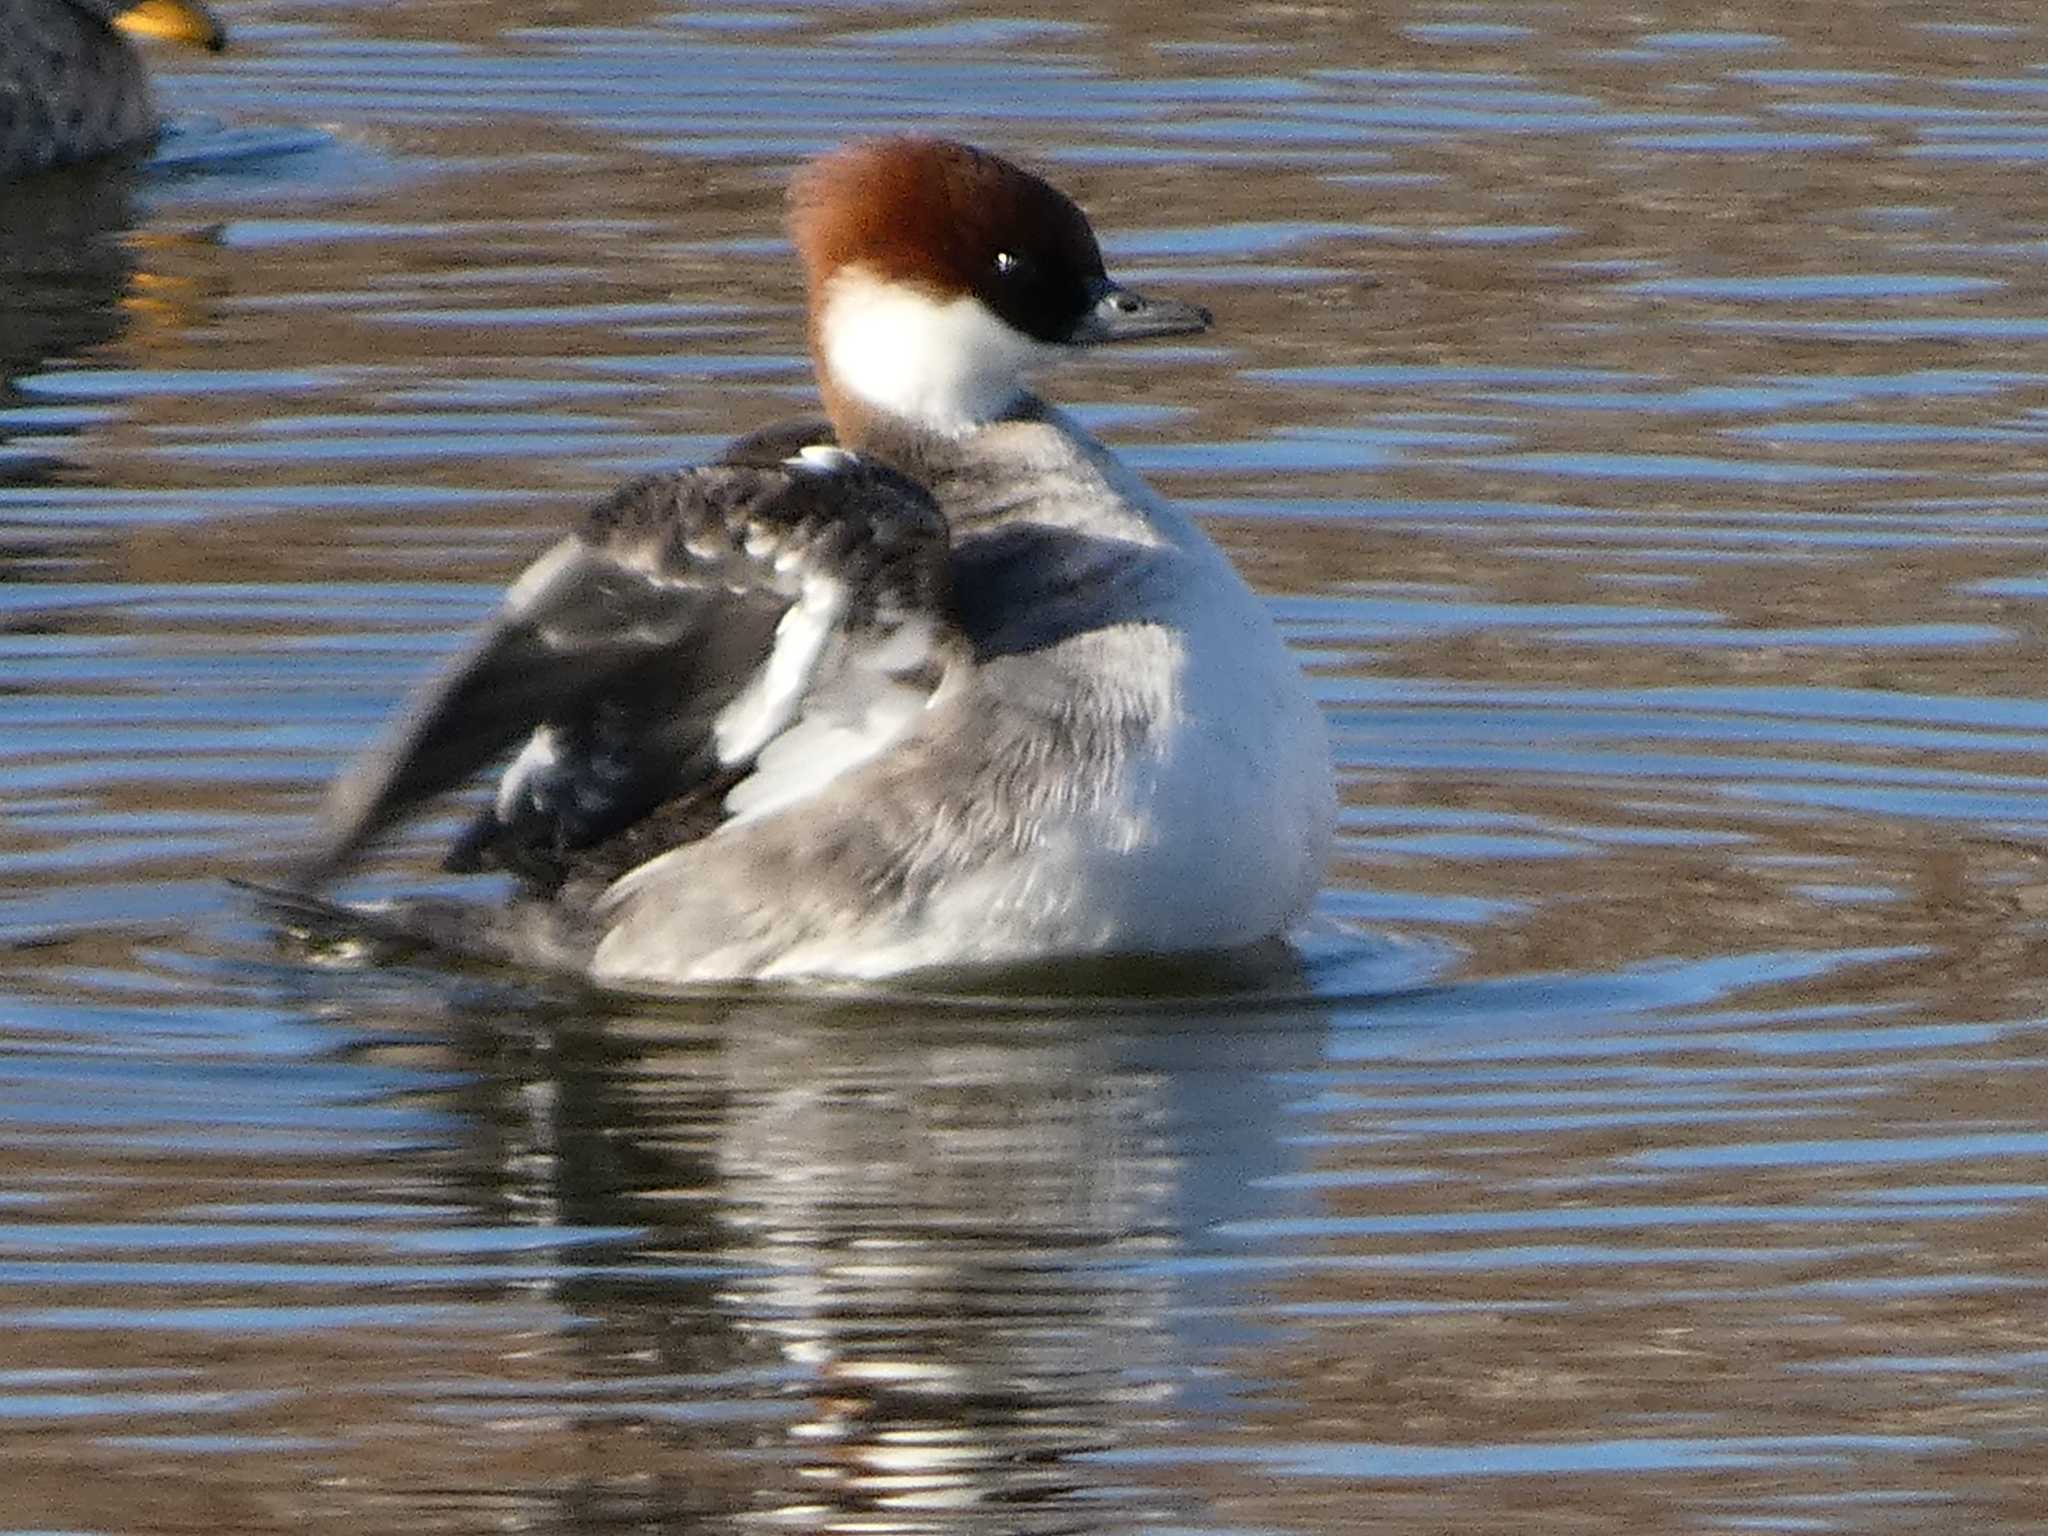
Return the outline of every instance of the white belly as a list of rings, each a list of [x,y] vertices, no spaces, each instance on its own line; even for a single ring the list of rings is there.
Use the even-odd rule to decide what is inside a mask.
[[[1281,934],[1307,912],[1324,874],[1336,814],[1325,727],[1298,668],[1260,610],[1246,613],[1227,600],[1181,631],[1143,625],[1088,638],[1105,653],[1091,658],[1090,669],[1148,695],[1127,701],[1149,720],[1131,751],[1080,775],[1058,814],[1043,816],[1017,852],[974,864],[943,884],[912,923],[884,923],[860,935],[802,944],[774,962],[764,974],[882,976],[924,967],[1006,963],[1047,957],[1208,950],[1246,945]],[[1231,577],[1245,604],[1256,603]]]

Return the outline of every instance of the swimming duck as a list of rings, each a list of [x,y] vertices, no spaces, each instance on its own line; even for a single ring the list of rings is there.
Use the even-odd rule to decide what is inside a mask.
[[[810,347],[828,420],[771,428],[739,441],[720,462],[638,480],[611,495],[512,584],[496,616],[333,786],[294,885],[315,893],[354,866],[382,832],[507,755],[496,792],[448,855],[450,869],[509,869],[523,885],[509,905],[416,903],[396,916],[450,947],[625,982],[887,976],[917,969],[1246,947],[1285,932],[1318,890],[1332,835],[1335,797],[1323,719],[1268,613],[1213,542],[1069,417],[1031,392],[1026,376],[1082,347],[1205,331],[1208,312],[1112,281],[1086,216],[1049,183],[996,155],[943,139],[894,138],[854,143],[802,169],[791,188],[791,232],[808,281]]]
[[[161,38],[220,50],[227,39],[222,22],[197,0],[0,0],[0,178],[13,178],[73,162],[145,147],[155,138],[159,126],[143,60],[124,34]]]

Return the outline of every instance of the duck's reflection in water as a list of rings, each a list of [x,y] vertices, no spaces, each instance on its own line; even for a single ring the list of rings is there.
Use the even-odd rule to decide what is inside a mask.
[[[815,1530],[1056,1532],[1180,1515],[1173,1498],[1092,1464],[1086,1454],[1230,1411],[1228,1394],[1197,1402],[1189,1389],[1231,1363],[1236,1268],[1215,1263],[1217,1222],[1275,1209],[1274,1176],[1288,1170],[1288,1075],[1320,1064],[1326,1023],[1314,1006],[1044,1004],[1022,1012],[763,1000],[549,1021],[527,1071],[496,1068],[475,1079],[493,1101],[473,1105],[501,1211],[513,1220],[641,1232],[614,1272],[584,1274],[553,1299],[578,1320],[567,1339],[580,1391],[605,1390],[614,1428],[630,1396],[678,1460],[642,1462],[628,1487],[613,1454],[589,1483],[556,1489],[563,1528],[587,1532],[638,1519],[753,1513]]]
[[[99,346],[119,335],[127,323],[122,301],[136,266],[134,253],[122,236],[133,221],[134,170],[125,165],[100,165],[73,169],[6,186],[0,226],[0,403],[15,404],[14,380],[46,362]]]
[[[139,169],[127,161],[103,161],[47,173],[0,189],[0,413],[0,485],[35,485],[50,482],[66,464],[57,451],[62,441],[108,413],[69,390],[53,394],[21,384],[56,363],[122,342],[124,362],[146,367],[179,348],[209,306],[210,297],[180,272],[212,236],[137,229]]]

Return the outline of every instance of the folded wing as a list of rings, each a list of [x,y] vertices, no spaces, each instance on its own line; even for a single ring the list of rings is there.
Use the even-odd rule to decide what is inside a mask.
[[[437,677],[412,697],[385,733],[329,790],[315,844],[296,874],[311,889],[340,875],[386,830],[518,746],[495,796],[450,853],[450,868],[506,867],[548,890],[611,848],[609,874],[728,819],[770,814],[887,747],[908,731],[963,649],[950,615],[948,531],[923,488],[884,467],[832,449],[812,449],[787,462],[712,465],[633,482],[593,509],[581,529],[538,560],[511,587],[495,620]]]

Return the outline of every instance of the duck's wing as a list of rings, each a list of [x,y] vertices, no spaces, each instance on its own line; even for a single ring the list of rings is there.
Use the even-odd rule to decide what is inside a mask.
[[[580,530],[539,559],[512,585],[496,618],[441,675],[415,694],[383,736],[329,790],[315,844],[295,873],[311,889],[347,869],[379,834],[523,742],[489,805],[450,855],[451,868],[506,866],[543,888],[561,881],[577,851],[623,839],[655,809],[708,801],[698,834],[723,819],[764,814],[803,796],[902,736],[963,649],[950,615],[948,531],[929,495],[901,474],[835,449],[814,449],[786,463],[711,465],[634,482],[595,507]],[[675,817],[663,814],[662,836],[676,840]]]

